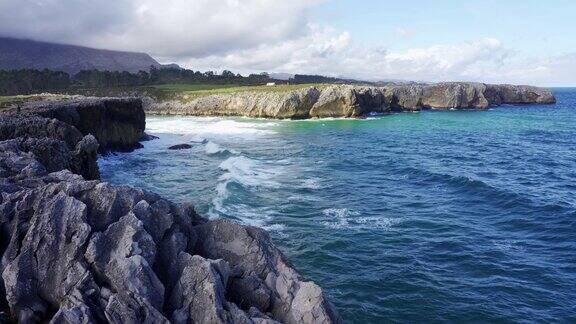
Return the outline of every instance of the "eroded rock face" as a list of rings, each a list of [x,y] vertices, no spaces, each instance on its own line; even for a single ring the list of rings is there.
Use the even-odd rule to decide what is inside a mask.
[[[16,321],[24,323],[216,323],[324,323],[341,322],[339,317],[318,286],[304,279],[291,267],[262,230],[224,221],[209,221],[197,215],[190,204],[175,204],[147,191],[125,186],[115,186],[95,180],[85,180],[91,175],[96,178],[98,169],[95,163],[99,143],[93,135],[79,136],[78,140],[68,142],[51,132],[17,131],[9,124],[6,134],[17,137],[0,142],[0,321]],[[60,120],[31,116],[36,121],[67,124]]]
[[[25,152],[31,152],[36,155],[44,167],[50,172],[68,169],[89,179],[99,179],[99,173],[97,163],[97,152],[105,152],[114,149],[129,150],[140,146],[139,141],[144,137],[145,117],[141,102],[137,99],[105,99],[85,98],[61,102],[55,101],[37,102],[26,104],[20,111],[14,110],[0,116],[0,141],[12,140],[1,145],[14,145]]]
[[[304,280],[288,263],[279,250],[275,248],[266,232],[258,228],[243,226],[223,220],[215,220],[194,228],[198,236],[195,252],[213,259],[223,259],[232,265],[231,284],[234,288],[230,294],[231,299],[240,305],[251,305],[263,313],[272,313],[276,319],[288,323],[330,323],[337,320],[336,311],[323,294],[321,288],[312,282]]]
[[[537,87],[529,86],[519,86],[503,84],[504,85],[486,85],[488,93],[487,97],[492,105],[507,104],[524,104],[528,103],[541,104],[552,104],[556,102],[554,95],[549,90]]]
[[[175,145],[168,147],[169,150],[183,150],[192,148],[192,145],[188,144],[179,144]]]
[[[32,153],[10,146],[12,161],[1,155],[3,165],[14,166],[3,173],[2,184],[10,183],[11,190],[3,190],[0,208],[0,226],[2,237],[2,259],[0,270],[10,312],[20,322],[60,321],[74,322],[163,323],[252,323],[256,322],[321,323],[339,322],[338,316],[317,285],[304,280],[288,264],[263,231],[222,220],[209,222],[195,214],[191,206],[179,206],[148,192],[128,187],[118,187],[96,181],[87,181],[67,170],[49,173]]]
[[[99,142],[99,152],[116,151],[129,151],[139,147],[139,141],[144,137],[145,121],[145,116],[141,100],[134,98],[78,98],[73,100],[59,101],[32,102],[23,106],[20,113],[11,113],[17,117],[37,116],[52,120],[56,120],[76,129],[82,135],[92,134]]]
[[[484,95],[486,89],[486,85],[479,83],[439,83],[423,87],[421,102],[421,106],[426,108],[441,109],[484,109],[488,108],[490,104]]]
[[[309,118],[309,112],[321,93],[318,89],[312,87],[310,88],[287,92],[252,92],[229,94],[222,94],[207,96],[192,100],[186,103],[182,103],[174,101],[160,103],[156,103],[152,101],[147,101],[146,108],[147,112],[161,114],[191,115],[200,116],[244,116],[260,118],[290,118],[294,119]]]
[[[335,85],[320,89],[314,87],[286,92],[248,92],[207,96],[191,100],[185,103],[175,101],[156,103],[151,100],[146,100],[145,108],[149,113],[206,116],[240,116],[291,119],[341,117],[357,117],[373,113],[385,113],[393,111],[415,111],[423,109],[485,109],[491,106],[507,104],[555,103],[555,98],[549,90],[535,87],[503,85],[490,85],[479,83],[445,82],[434,84],[414,84],[384,87]]]

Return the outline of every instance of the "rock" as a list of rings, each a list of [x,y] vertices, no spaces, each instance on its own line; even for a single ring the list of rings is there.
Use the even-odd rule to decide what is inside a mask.
[[[25,104],[22,108],[22,115],[32,115],[55,119],[74,127],[84,135],[92,134],[98,140],[100,152],[115,151],[129,151],[140,147],[139,142],[144,135],[145,123],[145,116],[141,100],[134,98],[81,98],[63,101],[32,102]]]
[[[552,104],[556,102],[554,95],[549,90],[531,86],[519,86],[503,84],[504,85],[487,85],[487,96],[492,105],[509,104]]]
[[[214,261],[206,259],[198,255],[192,256],[186,253],[180,253],[176,266],[178,270],[177,276],[178,278],[171,295],[168,306],[168,312],[171,316],[171,323],[230,323],[230,315],[225,309],[225,292],[228,280],[229,271],[229,267],[227,263],[221,260]]]
[[[171,146],[167,149],[172,150],[181,150],[188,149],[192,148],[192,145],[188,144],[178,144],[176,145]]]
[[[198,237],[195,252],[211,259],[222,259],[228,262],[237,273],[230,278],[230,283],[234,290],[235,302],[248,306],[256,308],[263,313],[271,313],[278,321],[292,323],[332,323],[341,321],[332,305],[324,295],[320,287],[309,281],[304,280],[288,263],[279,250],[275,248],[266,232],[255,227],[243,226],[224,220],[216,220],[195,227]]]
[[[150,134],[144,133],[142,137],[140,139],[141,143],[143,141],[151,141],[159,138],[160,137],[156,136]]]
[[[66,169],[69,169],[79,174],[83,175],[86,179],[90,180],[99,178],[99,172],[97,162],[97,152],[98,144],[93,136],[88,135],[78,142],[74,151],[71,153],[66,144],[62,141],[49,138],[25,138],[21,137],[6,141],[0,143],[0,150],[8,151],[20,150],[24,152],[31,152],[44,167],[47,172],[54,172]]]
[[[85,135],[82,140],[77,143],[74,152],[72,153],[72,157],[70,169],[74,173],[82,175],[86,180],[94,180],[100,178],[99,170],[97,162],[97,155],[99,144],[95,137],[92,135]],[[65,169],[63,168],[59,170]]]
[[[73,150],[77,142],[81,140],[83,136],[75,127],[55,119],[36,117],[25,118],[17,117],[2,116],[0,119],[0,141],[12,139],[20,137],[28,137],[40,139],[47,138],[64,141],[69,149]]]
[[[341,321],[318,286],[301,278],[289,265],[262,230],[222,221],[208,221],[197,215],[190,204],[177,205],[146,191],[125,186],[115,186],[95,180],[89,181],[70,170],[84,154],[95,154],[98,145],[94,136],[88,135],[79,141],[74,152],[62,141],[49,138],[17,138],[0,143],[0,257],[0,311],[3,317],[21,322],[80,323],[189,323],[193,322],[208,323],[328,323]],[[51,154],[58,158],[53,161],[47,158]]]
[[[355,93],[351,87],[344,87],[332,86],[322,91],[318,99],[310,111],[310,116],[318,118],[337,117],[347,117],[356,116],[360,114],[359,106],[356,101]]]
[[[81,267],[82,257],[82,247],[88,239],[91,229],[86,222],[86,216],[87,210],[85,205],[61,192],[54,193],[53,188],[49,186],[28,192],[23,198],[25,202],[28,199],[37,201],[37,207],[27,206],[32,216],[23,210],[15,213],[14,226],[20,227],[20,221],[29,224],[26,228],[26,234],[21,240],[16,236],[12,236],[2,260],[2,275],[6,290],[6,298],[14,315],[21,323],[41,321],[52,306],[62,300],[80,279],[83,274],[69,270],[74,267]]]
[[[148,113],[205,116],[242,116],[264,118],[295,119],[336,117],[359,117],[373,113],[384,113],[392,111],[415,111],[423,109],[485,109],[491,106],[507,103],[529,104],[534,103],[542,104],[556,102],[550,90],[533,87],[460,82],[445,82],[434,84],[414,84],[387,86],[383,87],[350,85],[335,85],[320,89],[313,87],[283,92],[270,91],[244,92],[211,95],[184,101],[155,102],[149,98],[145,101],[145,109]]]
[[[97,153],[112,150],[129,150],[140,146],[139,141],[144,134],[145,118],[140,99],[106,99],[84,98],[64,101],[51,101],[27,103],[22,109],[21,113],[11,111],[0,117],[0,141],[13,140],[17,142],[3,145],[17,145],[22,152],[32,152],[48,172],[58,171],[68,169],[90,180],[100,178],[97,163]]]
[[[219,94],[202,97],[183,103],[175,101],[170,101],[162,103],[158,103],[148,100],[146,102],[146,110],[151,113],[168,114],[178,114],[202,116],[244,116],[262,118],[285,118],[298,119],[309,118],[309,111],[320,95],[320,91],[313,87],[286,92],[245,92],[230,94]]]
[[[423,90],[422,86],[418,85],[407,85],[405,86],[397,86],[386,89],[385,95],[387,99],[390,103],[390,106],[393,111],[413,111],[420,110],[422,107],[421,99]]]
[[[489,107],[489,101],[485,98],[484,93],[486,90],[486,85],[478,83],[461,83],[451,82],[449,83],[439,83],[430,85],[423,88],[422,95],[420,101],[421,107],[436,109],[485,109]]]

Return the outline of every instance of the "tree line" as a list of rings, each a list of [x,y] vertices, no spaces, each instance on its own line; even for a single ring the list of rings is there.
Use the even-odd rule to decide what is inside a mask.
[[[0,96],[13,95],[21,95],[45,92],[71,92],[89,89],[110,89],[126,87],[136,87],[175,83],[188,84],[224,84],[247,85],[261,85],[269,82],[302,84],[303,83],[339,83],[345,80],[317,75],[307,75],[297,74],[288,80],[274,80],[267,73],[253,74],[243,76],[225,69],[220,75],[212,71],[203,72],[175,67],[163,67],[159,68],[152,66],[149,71],[140,71],[136,73],[121,71],[84,70],[72,75],[61,71],[25,69],[15,70],[0,70]]]
[[[133,87],[175,83],[192,84],[223,84],[256,85],[264,84],[272,80],[267,73],[255,74],[244,76],[225,70],[220,75],[212,71],[203,72],[173,67],[151,67],[149,71],[141,71],[134,73],[123,71],[83,70],[72,76],[65,72],[60,71],[27,69],[13,70],[0,70],[0,95],[18,95],[52,91],[59,92],[77,89],[92,88],[104,88]]]

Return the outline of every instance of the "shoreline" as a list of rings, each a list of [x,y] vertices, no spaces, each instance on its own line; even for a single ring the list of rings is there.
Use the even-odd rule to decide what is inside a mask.
[[[153,193],[127,186],[115,186],[98,180],[97,152],[126,151],[137,148],[144,137],[144,113],[139,99],[86,99],[56,103],[34,103],[16,114],[7,113],[0,117],[0,159],[3,169],[0,185],[4,192],[0,206],[0,228],[3,232],[0,248],[2,259],[0,289],[0,314],[10,314],[12,320],[27,321],[77,322],[81,320],[98,321],[104,319],[122,322],[162,322],[186,320],[197,322],[226,323],[280,322],[301,323],[338,323],[342,320],[319,286],[303,278],[289,263],[264,230],[224,220],[209,220],[198,215],[191,204],[175,204]],[[28,288],[31,281],[40,283],[33,289]],[[63,231],[64,236],[52,235],[55,231]]]
[[[22,109],[5,111],[0,117],[0,161],[3,166],[0,183],[4,193],[0,202],[0,228],[4,239],[0,241],[0,254],[2,258],[0,288],[0,313],[8,313],[18,321],[76,321],[81,318],[165,322],[179,318],[208,322],[263,321],[340,323],[342,320],[319,286],[303,278],[289,263],[264,230],[223,220],[209,220],[197,214],[190,204],[176,204],[153,193],[132,187],[111,185],[100,181],[97,159],[101,153],[133,150],[141,147],[140,141],[151,138],[144,133],[146,113],[139,98],[86,98],[76,97],[72,100],[27,103]],[[328,90],[330,100],[321,101],[334,112],[345,111],[347,116],[328,114],[328,118],[354,119],[373,108],[374,101],[361,101],[360,90],[345,86]],[[423,109],[383,110],[385,101],[379,101],[380,113],[418,112]],[[203,293],[183,293],[195,287],[203,287]],[[56,276],[46,269],[65,269]],[[341,94],[352,94],[349,101],[343,100]],[[50,235],[56,231],[63,231],[64,236]],[[30,282],[42,283],[29,289]],[[247,118],[253,116],[225,116]]]
[[[529,86],[493,85],[478,83],[453,82],[427,85],[411,85],[384,87],[341,85],[334,85],[322,88],[312,87],[282,92],[267,91],[214,94],[200,97],[187,101],[156,101],[151,98],[144,99],[144,108],[147,114],[192,116],[247,117],[278,119],[291,119],[295,120],[332,117],[359,118],[375,113],[384,113],[429,110],[484,110],[507,104],[525,105],[530,104],[552,104],[557,101],[551,91],[547,89]]]

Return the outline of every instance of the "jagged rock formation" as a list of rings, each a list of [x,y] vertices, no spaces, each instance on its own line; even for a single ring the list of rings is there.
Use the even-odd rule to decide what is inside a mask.
[[[100,145],[99,152],[113,151],[129,151],[139,147],[139,141],[144,137],[145,117],[141,100],[132,98],[77,98],[72,100],[31,102],[24,105],[19,112],[13,110],[7,114],[13,117],[28,117],[35,116],[65,124],[76,129],[82,134],[93,134]]]
[[[294,119],[340,117],[357,117],[371,113],[384,113],[394,111],[410,111],[426,109],[485,109],[503,104],[546,104],[555,102],[555,98],[549,90],[530,86],[492,85],[476,83],[448,82],[428,85],[416,84],[382,87],[338,85],[320,89],[313,87],[287,92],[247,92],[212,95],[198,98],[185,103],[177,101],[160,102],[146,101],[145,109],[148,113],[205,116],[241,116],[265,118],[287,118]]]
[[[109,116],[105,113],[83,114],[82,109],[109,110],[105,99],[101,102],[92,101],[86,107],[78,103],[36,108],[21,115],[0,118],[0,193],[0,320],[11,320],[27,323],[49,322],[54,323],[275,323],[337,323],[341,321],[319,286],[302,278],[288,263],[263,230],[239,225],[225,220],[209,221],[197,215],[191,205],[178,205],[149,192],[125,186],[115,186],[95,180],[87,180],[77,173],[89,173],[85,170],[96,166],[97,137],[83,133],[63,119],[75,125],[87,125],[90,121],[74,119],[74,111],[81,116]],[[48,129],[40,131],[33,127],[25,127],[27,121],[36,125],[53,125]],[[55,117],[60,120],[45,118],[38,115]],[[104,134],[121,134],[116,130]],[[113,143],[114,137],[104,137]]]

